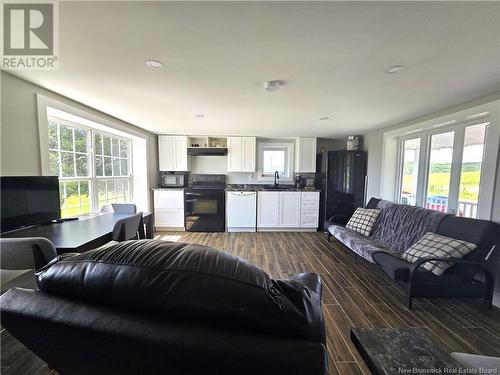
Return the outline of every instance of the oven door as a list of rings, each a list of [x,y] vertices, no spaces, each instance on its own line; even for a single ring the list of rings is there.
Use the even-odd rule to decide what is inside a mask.
[[[225,232],[225,211],[224,190],[185,189],[185,230],[193,232]]]

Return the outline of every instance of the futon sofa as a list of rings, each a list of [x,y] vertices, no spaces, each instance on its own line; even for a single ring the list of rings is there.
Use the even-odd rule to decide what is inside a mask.
[[[330,224],[327,229],[329,237],[333,236],[354,252],[356,257],[361,257],[379,266],[391,278],[407,285],[406,302],[411,309],[413,297],[483,298],[491,309],[493,294],[495,269],[492,261],[494,248],[500,232],[499,224],[489,221],[460,217],[424,208],[394,203],[384,200],[371,198],[366,207],[380,209],[380,214],[369,236],[366,236],[340,225]],[[401,258],[401,254],[415,243],[428,231],[444,236],[466,241],[477,245],[476,249],[460,259],[430,257],[422,258],[412,263]],[[428,261],[445,260],[454,264],[440,277],[421,267]]]
[[[256,266],[222,251],[203,246],[152,240],[125,241],[112,246],[54,260],[35,274],[39,290],[11,289],[0,297],[2,326],[60,374],[326,374],[327,362],[324,326],[321,307],[321,280],[318,275],[309,273],[299,274],[285,280],[274,280]]]

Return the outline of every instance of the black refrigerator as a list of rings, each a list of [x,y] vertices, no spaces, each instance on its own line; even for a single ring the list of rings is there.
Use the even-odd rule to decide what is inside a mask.
[[[357,207],[363,207],[365,201],[366,179],[366,161],[367,159],[365,151],[352,151],[342,150],[340,151],[330,151],[317,154],[317,172],[315,178],[315,187],[320,190],[319,228],[325,228],[325,223],[331,219],[335,223],[345,225]]]

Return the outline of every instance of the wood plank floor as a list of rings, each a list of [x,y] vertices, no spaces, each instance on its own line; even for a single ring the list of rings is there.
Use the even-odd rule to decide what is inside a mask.
[[[395,284],[373,265],[363,260],[355,264],[353,254],[340,243],[333,240],[330,244],[322,233],[213,233],[157,232],[155,239],[202,244],[228,251],[261,267],[274,278],[284,278],[298,272],[314,272],[320,274],[324,282],[323,297],[323,308],[327,334],[327,342],[330,365],[330,374],[353,375],[370,373],[349,339],[350,327],[423,327],[439,346],[448,352],[457,351],[487,355],[500,356],[500,310],[495,308],[491,311],[482,310],[479,301],[433,299],[429,300],[417,300],[411,312],[403,304],[403,289]],[[50,374],[47,366],[7,333],[2,331],[2,374]]]

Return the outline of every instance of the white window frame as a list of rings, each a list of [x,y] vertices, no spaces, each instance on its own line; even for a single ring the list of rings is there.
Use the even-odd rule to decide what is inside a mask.
[[[258,181],[274,181],[274,173],[270,174],[264,174],[263,169],[264,160],[263,155],[265,150],[286,150],[285,161],[285,170],[287,171],[286,175],[280,175],[280,181],[293,181],[294,161],[294,146],[293,142],[258,142]]]
[[[417,189],[417,206],[425,206],[430,153],[429,152],[431,136],[435,134],[444,133],[448,131],[455,131],[452,164],[452,168],[461,168],[465,127],[486,123],[490,123],[486,128],[484,151],[479,192],[479,198],[476,218],[491,220],[497,162],[499,146],[500,122],[500,113],[493,103],[497,102],[490,103],[424,122],[405,128],[384,133],[384,144],[381,189],[381,197],[399,202],[400,197],[402,172],[402,145],[404,140],[421,138],[418,179],[419,183]],[[391,164],[388,158],[390,154],[388,150],[394,149],[393,143],[396,142],[397,156],[396,169],[393,175],[395,179],[395,190],[391,189],[384,177],[390,174]],[[460,174],[452,170],[449,197],[454,197],[460,184]],[[453,204],[447,208],[451,214],[458,209],[458,201],[448,200]]]
[[[151,203],[152,199],[149,187],[149,177],[147,164],[148,156],[147,152],[148,148],[148,137],[147,133],[137,130],[132,127],[126,126],[114,121],[108,116],[95,114],[95,112],[77,103],[70,105],[44,95],[36,94],[40,147],[40,167],[42,175],[50,175],[49,151],[48,138],[48,113],[55,113],[54,117],[58,117],[57,113],[63,113],[64,120],[70,119],[74,119],[74,126],[91,128],[101,133],[108,133],[115,138],[119,137],[131,139],[131,153],[129,161],[129,167],[131,178],[129,185],[130,191],[130,198],[137,206],[139,211],[149,212],[151,208]],[[92,211],[97,213],[97,208],[93,207]],[[92,151],[93,147],[94,138],[92,135]],[[83,107],[87,109],[84,110],[77,107]],[[119,177],[109,176],[112,179]],[[92,171],[95,166],[91,165]],[[90,194],[94,194],[93,190]]]
[[[60,172],[59,181],[90,181],[90,186],[89,193],[91,194],[90,198],[91,202],[91,213],[99,212],[99,198],[97,184],[98,181],[119,180],[128,181],[129,190],[128,197],[130,202],[133,196],[133,180],[132,159],[133,148],[131,139],[83,125],[53,116],[48,115],[47,120],[70,127],[87,131],[89,134],[90,140],[89,145],[90,149],[88,153],[89,160],[88,163],[88,176],[82,177],[78,176],[70,177],[63,177],[61,174],[61,164],[60,167]],[[110,137],[112,139],[116,139],[125,141],[129,143],[128,165],[128,176],[97,176],[95,165],[96,161],[95,142],[95,135],[101,135]]]

